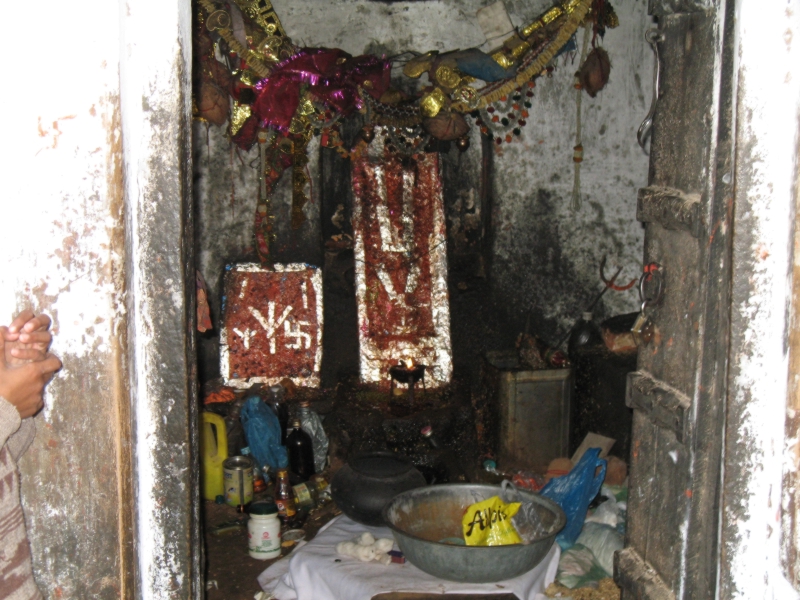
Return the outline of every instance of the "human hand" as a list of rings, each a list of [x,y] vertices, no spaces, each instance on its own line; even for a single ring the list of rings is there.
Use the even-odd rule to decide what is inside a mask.
[[[45,354],[42,360],[28,361],[18,366],[11,366],[6,359],[6,340],[9,333],[7,327],[0,327],[0,395],[16,407],[22,419],[35,415],[43,407],[43,400],[42,396],[44,388],[55,372],[61,368],[61,361],[52,354]]]
[[[30,361],[40,361],[45,359],[49,346],[53,339],[49,329],[51,321],[47,315],[41,314],[37,316],[30,310],[25,310],[14,319],[4,334],[5,342],[5,361],[12,366],[18,366]]]

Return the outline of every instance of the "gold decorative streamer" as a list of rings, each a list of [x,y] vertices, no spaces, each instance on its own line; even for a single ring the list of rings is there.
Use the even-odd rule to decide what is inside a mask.
[[[305,170],[309,160],[307,154],[307,146],[311,136],[310,130],[304,134],[298,135],[294,144],[292,179],[292,185],[293,193],[291,215],[291,225],[292,229],[296,230],[300,228],[306,220],[305,214],[303,209],[309,199],[306,194],[305,189],[309,182],[309,178],[306,174]]]
[[[591,9],[592,0],[571,0],[560,7],[553,7],[546,15],[556,9],[567,15],[564,23],[556,35],[538,57],[526,68],[518,73],[516,77],[492,92],[481,96],[479,103],[479,108],[484,108],[512,92],[518,87],[541,73],[556,54],[577,30],[583,22]],[[462,102],[451,105],[452,109],[461,112],[468,112],[472,109]]]
[[[235,101],[231,110],[230,123],[230,135],[235,136],[247,120],[251,115],[252,111],[250,106],[245,104],[241,104]]]
[[[291,122],[289,132],[293,142],[292,151],[293,157],[292,180],[292,187],[293,193],[291,215],[291,227],[296,230],[300,228],[306,219],[303,209],[309,199],[305,191],[309,181],[306,171],[306,167],[309,161],[307,153],[307,147],[313,134],[313,130],[310,119],[315,113],[314,105],[310,98],[304,93],[300,100],[294,116]]]
[[[237,6],[249,17],[269,36],[282,37],[287,43],[289,39],[270,1],[268,0],[234,0]]]
[[[271,73],[271,69],[262,59],[258,53],[243,46],[234,36],[233,32],[228,27],[215,27],[213,30],[219,34],[228,45],[231,50],[235,52],[246,62],[248,67],[258,74],[261,78],[265,78]],[[213,14],[217,9],[211,0],[198,0],[201,5],[209,14]]]
[[[255,42],[256,51],[259,51],[268,62],[278,62],[293,55],[295,50],[290,39],[286,33],[277,14],[269,0],[233,0],[239,9],[259,27],[266,37]]]
[[[565,13],[569,14],[575,11],[581,3],[580,0],[571,0],[560,6],[554,6],[543,14],[536,20],[521,31],[521,35],[524,39],[530,37],[534,32],[554,21]]]

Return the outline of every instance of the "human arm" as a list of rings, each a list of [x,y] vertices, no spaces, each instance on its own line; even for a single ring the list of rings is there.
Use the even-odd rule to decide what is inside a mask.
[[[0,449],[4,444],[16,462],[19,458],[30,445],[35,435],[36,428],[34,419],[30,417],[22,420],[17,410],[11,403],[0,397]]]

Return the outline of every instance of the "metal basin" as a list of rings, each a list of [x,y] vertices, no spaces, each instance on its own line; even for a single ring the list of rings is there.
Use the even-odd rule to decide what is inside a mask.
[[[523,538],[531,539],[531,543],[500,546],[467,546],[441,542],[445,539],[463,539],[462,518],[468,506],[495,496],[503,497],[500,486],[472,484],[445,484],[413,489],[395,496],[383,509],[384,522],[390,527],[401,550],[410,562],[427,573],[447,580],[483,583],[500,581],[516,577],[535,567],[548,553],[558,532],[565,526],[566,518],[560,507],[550,500],[530,492],[520,491],[521,500],[535,503],[541,526],[540,533],[531,535],[532,524],[515,519],[514,523]]]

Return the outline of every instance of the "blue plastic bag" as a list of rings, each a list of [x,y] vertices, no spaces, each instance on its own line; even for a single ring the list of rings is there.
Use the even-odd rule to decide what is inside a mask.
[[[270,408],[257,396],[250,396],[245,402],[241,410],[240,416],[249,448],[260,469],[265,465],[269,466],[270,471],[288,467],[288,457],[286,448],[281,445],[281,428],[278,418]]]
[[[565,512],[567,519],[567,524],[557,536],[556,540],[563,550],[572,547],[580,534],[586,517],[588,506],[598,493],[605,479],[607,460],[599,458],[600,448],[592,448],[587,450],[579,461],[567,475],[554,478],[541,490],[540,494],[555,501]],[[594,474],[599,466],[599,472]]]

